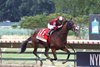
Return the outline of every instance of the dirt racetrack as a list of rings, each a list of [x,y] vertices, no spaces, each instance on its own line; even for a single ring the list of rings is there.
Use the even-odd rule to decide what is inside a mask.
[[[36,65],[36,63],[31,64],[33,63],[16,63],[16,64],[12,62],[13,63],[4,63],[0,64],[0,67],[75,67],[73,65],[73,63],[69,62],[65,63],[67,64],[62,64],[62,62],[55,61],[55,63],[54,61],[55,65],[52,65],[50,61],[47,60],[47,61],[43,63],[43,66],[40,66],[40,65],[39,61]]]
[[[42,66],[41,66],[37,64],[32,64],[34,65],[30,64],[26,65],[27,64],[0,64],[0,67],[65,67],[65,66],[58,66],[54,65],[56,66],[50,65],[46,65],[46,64]],[[66,67],[69,67],[67,65]]]
[[[0,67],[41,67],[41,66],[34,64],[33,65],[31,64],[25,65],[27,64],[0,64]]]

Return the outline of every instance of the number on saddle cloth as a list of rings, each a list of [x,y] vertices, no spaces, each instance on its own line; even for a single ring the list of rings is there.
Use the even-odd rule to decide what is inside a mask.
[[[37,35],[36,38],[42,41],[47,42],[48,38],[47,33],[48,35],[49,29],[48,28],[44,28],[40,30]]]

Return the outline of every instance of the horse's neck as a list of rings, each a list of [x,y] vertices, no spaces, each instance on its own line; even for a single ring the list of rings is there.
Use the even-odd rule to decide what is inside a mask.
[[[66,22],[59,32],[59,36],[64,40],[67,40],[67,36],[69,31],[67,28],[67,25]]]

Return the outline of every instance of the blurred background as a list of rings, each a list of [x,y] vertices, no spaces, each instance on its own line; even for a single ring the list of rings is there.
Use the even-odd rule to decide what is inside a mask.
[[[24,36],[26,36],[26,37],[30,35],[34,32],[35,29],[40,28],[47,27],[47,23],[51,20],[49,19],[55,18],[60,15],[63,16],[68,20],[68,19],[73,18],[73,21],[77,24],[79,25],[80,29],[79,33],[81,34],[77,37],[80,37],[82,39],[88,39],[89,34],[88,36],[89,30],[88,32],[89,23],[88,18],[89,20],[89,15],[94,14],[99,14],[100,12],[100,0],[1,0],[0,3],[0,38],[4,38],[8,36],[10,36],[7,38],[10,38],[12,34],[15,38],[15,34],[17,39],[18,37],[16,36],[20,36],[20,38]],[[72,31],[71,33],[70,31],[69,35],[74,36],[75,36]]]

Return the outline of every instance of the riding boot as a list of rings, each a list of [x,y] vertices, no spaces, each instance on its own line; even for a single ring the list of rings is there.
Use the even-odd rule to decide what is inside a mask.
[[[49,36],[52,34],[53,30],[54,29],[50,29],[48,33],[48,37]]]

